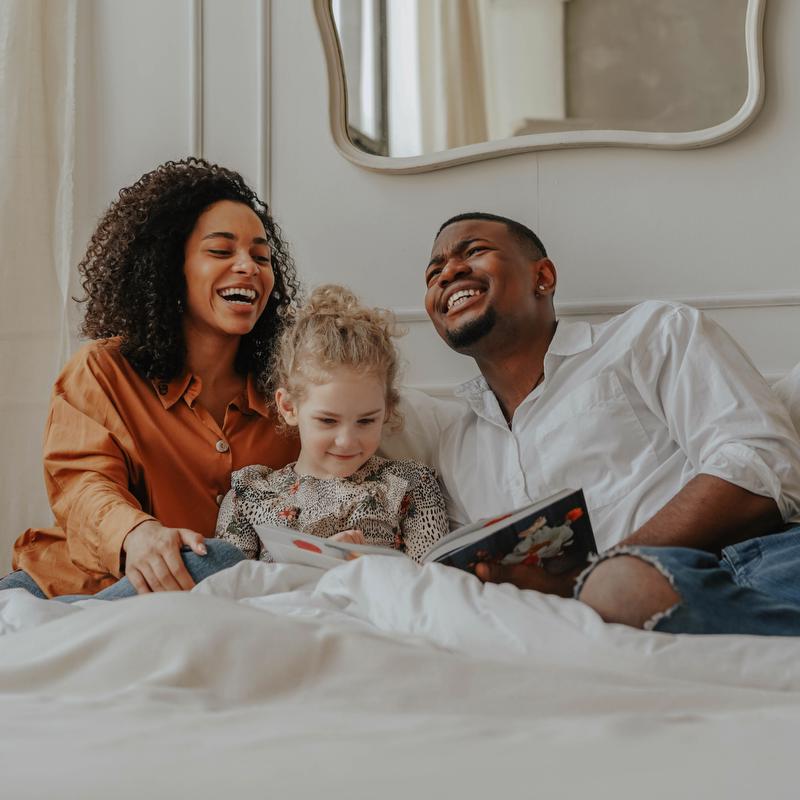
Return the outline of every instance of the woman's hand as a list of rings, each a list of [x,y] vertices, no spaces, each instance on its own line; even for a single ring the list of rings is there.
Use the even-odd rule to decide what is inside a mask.
[[[147,521],[140,524],[128,533],[123,542],[123,550],[126,554],[125,565],[125,573],[138,594],[163,591],[178,591],[191,589],[195,584],[184,563],[180,553],[181,546],[187,546],[199,555],[206,555],[207,551],[203,536],[197,532],[181,528],[168,528],[155,521]]]
[[[330,537],[330,540],[346,543],[355,544],[365,544],[366,542],[362,531],[355,529],[345,530]]]

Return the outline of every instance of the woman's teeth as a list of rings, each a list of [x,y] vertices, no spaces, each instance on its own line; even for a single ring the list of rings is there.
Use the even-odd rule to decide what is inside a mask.
[[[228,302],[240,304],[251,305],[255,302],[257,295],[255,290],[247,288],[227,288],[219,291],[218,294]]]

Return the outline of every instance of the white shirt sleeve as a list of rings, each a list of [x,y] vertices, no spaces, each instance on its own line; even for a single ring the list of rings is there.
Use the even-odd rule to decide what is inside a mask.
[[[723,329],[696,309],[684,306],[666,308],[660,320],[660,330],[649,330],[634,346],[632,357],[632,378],[647,406],[666,423],[673,439],[678,443],[697,472],[716,476],[756,494],[774,498],[785,521],[794,516],[800,506],[800,441],[784,407],[741,349]]]
[[[783,403],[787,409],[795,429],[800,433],[800,364],[797,364],[789,374],[772,386],[773,391]]]

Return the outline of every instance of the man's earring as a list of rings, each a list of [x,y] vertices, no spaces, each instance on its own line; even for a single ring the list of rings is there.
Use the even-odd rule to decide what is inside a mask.
[[[540,290],[538,291],[544,291],[546,287],[545,286],[544,284],[539,284],[537,288]]]

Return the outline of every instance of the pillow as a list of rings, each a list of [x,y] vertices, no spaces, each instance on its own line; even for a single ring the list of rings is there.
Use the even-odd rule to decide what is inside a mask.
[[[800,365],[798,363],[790,373],[773,385],[773,389],[776,394],[788,409],[791,419],[796,430],[800,433]]]

